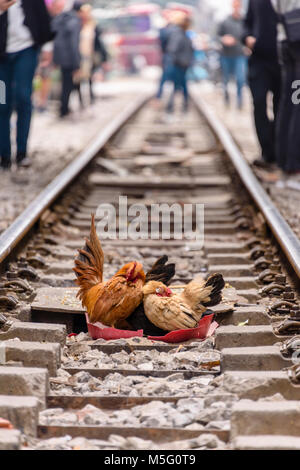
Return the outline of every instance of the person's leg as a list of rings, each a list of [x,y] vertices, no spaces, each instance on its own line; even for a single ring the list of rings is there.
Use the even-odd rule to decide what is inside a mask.
[[[224,97],[226,105],[227,104],[229,104],[230,100],[228,89],[228,85],[230,80],[230,58],[228,57],[222,56],[221,59],[221,65],[223,81]]]
[[[41,71],[41,87],[38,93],[37,94],[37,107],[38,111],[42,112],[46,110],[47,109],[48,101],[51,89],[52,82],[51,79],[51,73],[50,68],[48,68]]]
[[[187,112],[188,108],[189,100],[188,88],[187,81],[187,69],[184,69],[180,70],[180,78],[181,88],[183,92],[183,112]]]
[[[69,114],[69,102],[70,96],[74,87],[73,79],[72,70],[68,69],[61,69],[62,79],[61,103],[60,114],[61,118]]]
[[[10,119],[12,111],[12,98],[13,76],[13,61],[8,57],[4,57],[0,62],[0,71],[1,91],[2,91],[1,95],[3,99],[0,104],[0,165],[8,169],[11,165],[11,151],[10,128]]]
[[[188,111],[189,103],[189,98],[188,87],[186,74],[185,74],[183,86],[184,102],[184,112]]]
[[[160,81],[158,90],[156,96],[157,99],[161,99],[163,93],[163,89],[165,84],[168,79],[168,71],[169,65],[167,56],[166,55],[163,57],[162,66],[162,73]]]
[[[169,79],[172,83],[173,87],[167,106],[167,109],[166,109],[168,113],[172,113],[174,110],[174,102],[176,93],[178,90],[178,80],[177,71],[175,66],[169,66],[168,69],[168,75]]]
[[[169,98],[166,110],[169,113],[173,113],[174,109],[174,105],[175,97],[177,91],[176,82],[172,80],[172,82],[173,88]]]
[[[157,99],[161,99],[163,93],[163,89],[166,82],[166,70],[167,69],[163,68],[161,77],[158,90],[156,96]]]
[[[90,98],[90,102],[92,105],[95,101],[95,96],[93,88],[93,80],[92,75],[89,79],[89,90]]]
[[[237,86],[237,101],[238,107],[240,110],[243,106],[243,90],[246,80],[246,59],[244,56],[240,56],[235,58],[234,69],[235,67],[235,78]]]
[[[290,120],[293,109],[293,105],[291,97],[293,74],[293,67],[291,58],[289,53],[289,49],[286,43],[281,43],[279,48],[280,52],[281,66],[281,91],[275,90],[274,95],[274,109],[276,117],[275,142],[276,161],[279,167],[284,170],[285,166],[289,138]],[[280,101],[278,96],[278,95],[280,95]]]
[[[38,50],[35,48],[29,48],[16,54],[15,67],[15,94],[17,118],[17,162],[24,160],[26,158],[27,144],[29,134],[32,112],[32,102],[31,98],[32,94],[32,86],[34,74],[37,65],[38,55]]]
[[[282,88],[282,72],[280,67],[277,63],[273,65],[271,73],[271,90],[273,97],[273,108],[274,120],[271,122],[272,126],[272,139],[274,143],[275,153],[276,158],[276,130],[280,103]],[[291,99],[288,104],[291,105]]]
[[[276,65],[272,71],[272,76],[271,89],[273,96],[273,105],[274,119],[276,122],[276,120],[278,113],[280,101],[282,85],[282,76],[281,72],[280,67]]]
[[[82,93],[81,82],[77,82],[73,84],[73,90],[77,92],[78,94],[78,95],[80,106],[83,110],[84,106],[84,102]]]
[[[161,78],[159,83],[159,87],[156,96],[157,99],[161,99],[163,91],[163,88],[166,80],[165,79],[166,74],[164,69],[163,68]]]
[[[266,64],[256,59],[254,61],[252,57],[249,69],[249,84],[253,99],[255,125],[258,138],[262,151],[262,156],[265,162],[269,163],[273,163],[275,159],[274,137],[273,132],[273,122],[270,121],[267,112],[267,96],[271,86],[270,81],[270,72]]]

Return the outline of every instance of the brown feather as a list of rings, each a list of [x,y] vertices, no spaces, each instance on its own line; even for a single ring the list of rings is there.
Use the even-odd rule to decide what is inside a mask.
[[[104,254],[98,237],[96,232],[95,221],[95,215],[92,213],[91,221],[90,239],[86,239],[85,247],[79,251],[79,255],[75,260],[75,267],[73,269],[77,277],[76,283],[80,288],[77,295],[83,301],[86,293],[86,292],[94,286],[103,281],[103,274]]]

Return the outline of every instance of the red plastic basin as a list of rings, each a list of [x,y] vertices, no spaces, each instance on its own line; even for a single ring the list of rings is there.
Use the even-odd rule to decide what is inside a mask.
[[[209,337],[212,336],[215,331],[218,327],[218,323],[213,321],[214,315],[206,316],[200,320],[198,327],[193,329],[181,330],[174,331],[169,333],[164,336],[158,337],[152,336],[148,336],[148,340],[158,341],[162,341],[168,343],[181,343],[193,339],[204,340]]]
[[[108,327],[98,322],[94,324],[89,323],[89,319],[87,313],[85,315],[89,334],[93,340],[99,339],[112,340],[121,339],[125,339],[135,337],[143,337],[143,330],[133,331],[124,330],[120,330],[110,327]]]
[[[193,329],[181,330],[174,331],[160,337],[148,336],[148,339],[154,341],[160,341],[168,343],[181,343],[193,339],[204,340],[213,335],[215,331],[219,326],[217,322],[213,321],[214,315],[206,316],[200,321],[198,327]],[[94,324],[89,323],[88,315],[85,313],[89,336],[90,335],[93,340],[100,339],[111,340],[132,338],[133,337],[143,337],[143,330],[134,331],[120,330],[110,327],[108,327],[98,322]]]

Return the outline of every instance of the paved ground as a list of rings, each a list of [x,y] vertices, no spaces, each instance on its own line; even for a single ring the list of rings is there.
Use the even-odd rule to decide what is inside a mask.
[[[243,110],[238,110],[236,104],[235,91],[233,85],[230,91],[231,99],[231,103],[229,107],[224,104],[222,88],[218,86],[217,87],[209,83],[206,83],[198,85],[194,85],[194,90],[202,96],[205,101],[212,107],[219,117],[230,131],[247,159],[250,163],[255,159],[260,157],[260,148],[257,139],[253,120],[252,103],[251,96],[247,87],[244,91],[244,106]]]

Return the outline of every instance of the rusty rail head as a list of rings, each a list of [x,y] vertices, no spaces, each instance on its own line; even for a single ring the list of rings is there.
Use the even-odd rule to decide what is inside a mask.
[[[209,106],[200,98],[196,94],[192,92],[192,96],[194,103],[199,111],[205,118],[213,131],[222,144],[226,152],[229,157],[247,190],[264,216],[272,232],[277,240],[289,262],[300,280],[300,241],[296,235],[280,213],[252,171],[245,158],[239,149],[230,133]]]
[[[78,155],[76,159],[65,168],[29,205],[0,237],[0,266],[26,235],[38,220],[43,213],[58,197],[63,191],[80,173],[91,161],[104,146],[135,113],[149,100],[152,95],[150,93],[139,97],[131,102],[121,113],[102,129],[100,133],[87,148]]]

